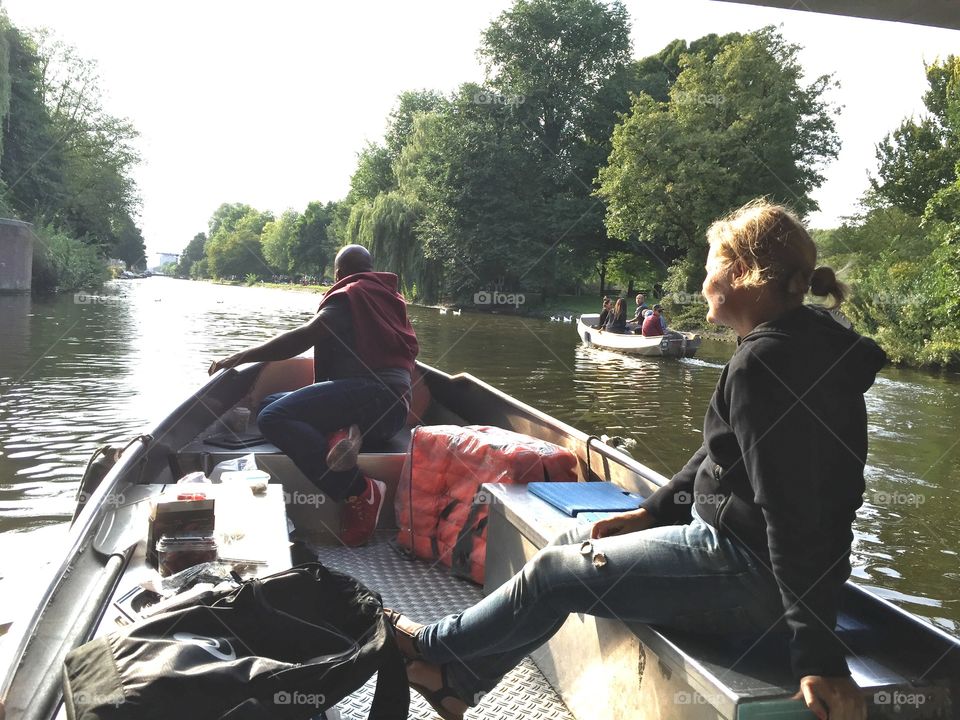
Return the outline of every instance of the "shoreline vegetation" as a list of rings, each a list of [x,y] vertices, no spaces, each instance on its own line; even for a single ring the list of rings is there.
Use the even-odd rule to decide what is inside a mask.
[[[654,288],[672,327],[714,337],[699,297],[706,254],[705,232],[712,222],[758,196],[791,207],[802,218],[819,209],[811,194],[825,181],[821,170],[839,155],[838,106],[829,98],[838,81],[833,75],[810,76],[800,64],[800,50],[775,27],[670,42],[652,56],[633,57],[630,14],[619,0],[516,0],[481,32],[478,53],[486,68],[482,83],[465,82],[451,91],[409,90],[398,95],[382,139],[360,148],[346,197],[276,213],[241,203],[223,202],[163,274],[192,279],[239,278],[241,283],[305,279],[313,287],[329,276],[336,249],[353,242],[370,248],[377,268],[397,273],[405,296],[419,305],[480,309],[485,298],[505,294],[518,314],[546,317],[596,311],[601,295]],[[103,110],[95,65],[43,30],[22,33],[0,9],[0,177],[18,182],[0,185],[0,212],[35,224],[35,293],[93,288],[108,276],[107,264],[136,271],[145,265],[143,237],[135,223],[140,201],[131,171],[139,162],[134,125]],[[857,212],[838,227],[813,231],[822,264],[832,265],[853,293],[841,309],[862,333],[877,340],[895,364],[960,371],[960,138],[960,57],[948,56],[925,66],[929,87],[923,98],[926,113],[906,119],[876,143],[877,165]]]

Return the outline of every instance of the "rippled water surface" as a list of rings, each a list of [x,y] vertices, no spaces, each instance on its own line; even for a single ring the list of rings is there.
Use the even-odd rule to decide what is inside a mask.
[[[15,610],[18,584],[38,576],[63,543],[77,485],[89,455],[101,444],[124,442],[154,425],[205,380],[209,361],[269,337],[312,316],[319,296],[293,291],[222,286],[158,278],[112,283],[99,297],[61,297],[48,301],[0,296],[0,628]],[[678,361],[639,359],[581,346],[573,324],[487,315],[440,313],[433,309],[410,308],[421,345],[421,359],[448,372],[466,371],[589,433],[623,436],[635,458],[667,476],[676,471],[699,445],[704,409],[723,365],[735,348],[730,344],[705,342],[697,358]],[[854,579],[953,633],[960,634],[960,444],[960,377],[888,368],[867,395],[871,440],[865,503],[858,516],[854,552]]]

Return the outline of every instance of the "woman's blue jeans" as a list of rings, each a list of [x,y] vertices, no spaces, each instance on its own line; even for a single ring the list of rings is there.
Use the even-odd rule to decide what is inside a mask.
[[[315,383],[292,392],[272,394],[264,398],[257,419],[262,434],[288,456],[312,483],[337,502],[365,491],[364,478],[357,468],[339,472],[330,470],[326,464],[329,435],[336,430],[357,423],[365,439],[383,440],[391,437],[405,425],[408,410],[406,402],[380,381],[366,378],[350,378]]]
[[[470,608],[426,626],[418,636],[418,647],[427,661],[446,665],[448,685],[464,701],[475,705],[482,693],[488,691],[528,654],[548,640],[573,612],[712,634],[761,634],[776,626],[784,611],[774,576],[746,550],[732,540],[718,536],[717,531],[694,515],[691,524],[666,526],[592,541],[589,554],[581,553],[581,542],[589,538],[591,525],[585,523],[548,544],[509,581]],[[593,560],[601,552],[607,561],[601,567]]]

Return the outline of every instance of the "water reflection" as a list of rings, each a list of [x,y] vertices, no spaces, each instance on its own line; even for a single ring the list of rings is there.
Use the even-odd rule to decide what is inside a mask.
[[[72,511],[76,484],[91,453],[101,444],[125,442],[154,424],[205,381],[209,362],[306,320],[316,309],[318,296],[294,291],[232,287],[153,278],[112,284],[103,300],[77,303],[72,296],[42,302],[23,297],[0,297],[0,594],[9,599],[11,580],[28,574],[57,551]],[[705,340],[696,358],[675,361],[649,360],[582,346],[572,324],[490,315],[441,315],[433,309],[410,308],[421,345],[421,359],[449,372],[467,371],[530,404],[594,435],[619,435],[630,441],[635,458],[668,477],[700,446],[703,414],[721,370],[735,346]],[[957,549],[960,544],[960,502],[956,494],[960,472],[956,428],[960,423],[960,381],[956,378],[888,368],[868,394],[871,449],[866,475],[868,489],[855,526],[854,577],[893,601],[953,632],[958,632],[960,584]]]

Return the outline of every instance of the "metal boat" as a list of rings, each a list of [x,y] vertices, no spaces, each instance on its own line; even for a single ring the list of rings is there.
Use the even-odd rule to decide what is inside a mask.
[[[359,460],[364,472],[388,483],[388,501],[375,542],[359,550],[341,547],[333,535],[338,511],[334,503],[298,502],[303,493],[316,491],[285,456],[266,442],[231,451],[212,443],[235,406],[252,406],[267,394],[312,382],[313,358],[301,357],[220,372],[155,428],[131,441],[106,473],[89,473],[81,484],[79,509],[61,556],[36,594],[30,615],[16,618],[0,649],[0,718],[36,720],[65,717],[60,681],[64,656],[74,647],[117,626],[120,602],[145,569],[146,501],[173,489],[178,478],[193,470],[208,472],[220,461],[253,452],[271,478],[269,501],[253,523],[265,530],[263,554],[272,570],[292,562],[287,544],[287,518],[296,526],[295,534],[323,563],[354,575],[382,593],[385,602],[427,622],[476,601],[509,576],[571,520],[533,497],[520,486],[491,486],[486,588],[450,576],[447,571],[401,557],[388,543],[396,532],[391,503],[401,475],[410,435],[409,427],[384,444],[364,447]],[[505,679],[468,717],[544,717],[583,720],[626,718],[809,718],[797,699],[784,643],[768,638],[753,645],[721,642],[619,621],[573,615],[559,633]],[[838,634],[849,650],[848,662],[871,707],[871,717],[956,718],[960,702],[960,641],[849,582],[844,589]],[[415,424],[491,424],[553,442],[576,454],[581,481],[606,480],[645,496],[667,479],[627,455],[467,374],[450,375],[419,364],[410,423]],[[365,717],[373,692],[369,685],[338,706],[342,717]],[[433,717],[428,706],[414,694],[410,716]]]
[[[602,331],[594,327],[599,319],[599,314],[585,314],[578,317],[577,330],[582,342],[602,348],[635,355],[660,357],[693,357],[701,343],[700,335],[693,333],[683,333],[671,331],[670,335],[649,337],[639,334]]]

